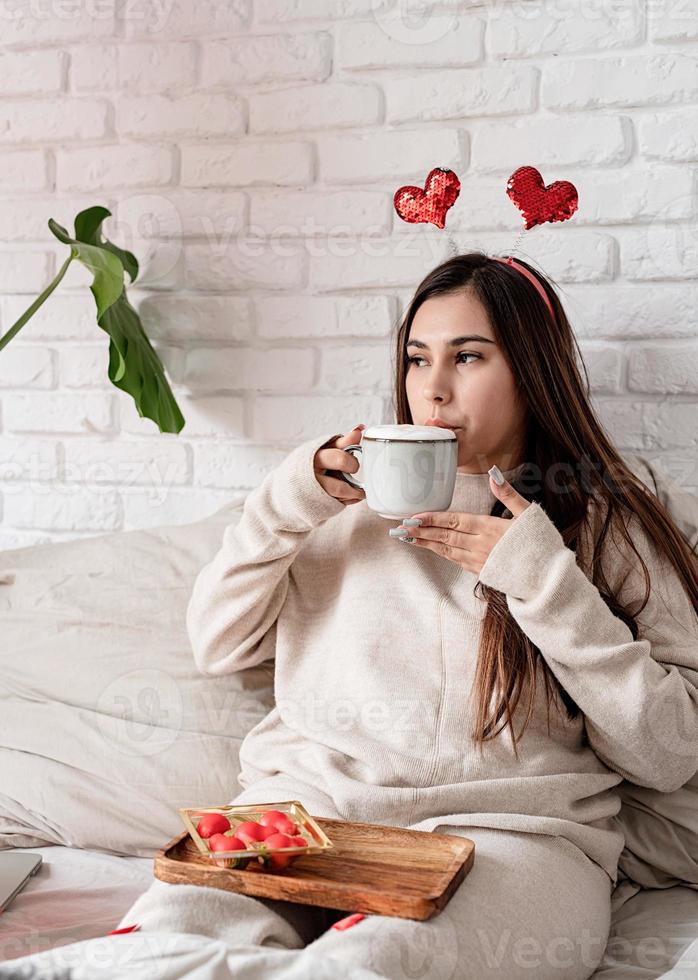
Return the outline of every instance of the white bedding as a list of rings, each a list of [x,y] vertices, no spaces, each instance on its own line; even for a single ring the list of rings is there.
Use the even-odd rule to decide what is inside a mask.
[[[153,881],[153,861],[149,858],[127,857],[61,846],[16,849],[41,854],[44,860],[41,870],[27,885],[0,919],[0,961],[12,960],[71,944],[105,936],[118,925],[124,914]],[[678,886],[663,890],[641,890],[614,912],[614,925],[603,962],[592,980],[693,980],[698,977],[698,891]],[[113,938],[124,942],[124,949],[138,933]],[[211,964],[211,976],[220,976]],[[203,978],[210,976],[204,966]]]
[[[36,853],[42,856],[42,865],[0,918],[0,961],[9,960],[83,940],[105,935],[116,927],[124,913],[153,881],[153,862],[151,858],[127,857],[94,851],[54,845],[48,846],[16,849],[16,853]]]

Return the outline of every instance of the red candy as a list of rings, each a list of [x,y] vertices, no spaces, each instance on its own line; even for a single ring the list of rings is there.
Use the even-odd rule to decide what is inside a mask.
[[[224,815],[217,813],[207,813],[202,817],[197,826],[197,831],[200,837],[207,839],[216,834],[222,834],[231,829],[229,820]]]

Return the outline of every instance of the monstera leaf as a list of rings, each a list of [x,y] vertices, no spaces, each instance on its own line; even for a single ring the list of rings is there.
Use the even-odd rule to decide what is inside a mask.
[[[97,305],[97,324],[110,336],[108,375],[114,385],[132,396],[139,414],[153,420],[162,432],[178,433],[185,423],[165,375],[163,367],[142,326],[138,314],[128,301],[124,283],[124,272],[128,273],[131,283],[136,279],[139,269],[138,262],[133,254],[102,238],[101,224],[111,213],[105,207],[95,206],[79,213],[75,219],[75,234],[72,238],[64,228],[51,218],[48,223],[51,232],[62,242],[70,247],[70,254],[53,281],[0,340],[0,351],[7,345],[60,283],[71,261],[77,258],[93,275],[91,289]]]

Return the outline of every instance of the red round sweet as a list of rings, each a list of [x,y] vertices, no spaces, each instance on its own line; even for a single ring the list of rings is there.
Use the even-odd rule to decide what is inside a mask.
[[[232,836],[221,833],[218,833],[211,836],[208,840],[208,846],[213,851],[229,851],[246,850],[246,846],[245,842],[236,836]]]
[[[274,828],[268,828],[254,821],[245,821],[237,826],[234,834],[246,843],[250,841],[263,841],[268,837],[270,832],[274,832]]]
[[[215,834],[222,834],[231,829],[230,823],[227,817],[219,813],[207,813],[202,817],[197,826],[197,831],[200,837],[204,839],[208,839]]]

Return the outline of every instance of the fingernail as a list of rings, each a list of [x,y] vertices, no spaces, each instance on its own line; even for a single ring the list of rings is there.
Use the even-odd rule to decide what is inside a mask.
[[[500,486],[504,484],[505,480],[499,468],[495,465],[496,466],[492,466],[488,472],[496,484]]]
[[[404,519],[402,522],[403,525],[409,527],[417,526],[421,526],[422,520],[418,518],[411,518],[409,519]]]
[[[360,424],[356,426],[355,425],[355,430],[363,430],[366,428],[365,424]]]
[[[397,538],[402,538],[406,537],[409,533],[407,529],[401,528],[391,528],[388,532],[389,536]]]
[[[408,536],[404,537],[398,538],[399,541],[405,543],[410,543],[410,544],[414,543],[416,539],[414,537]]]

